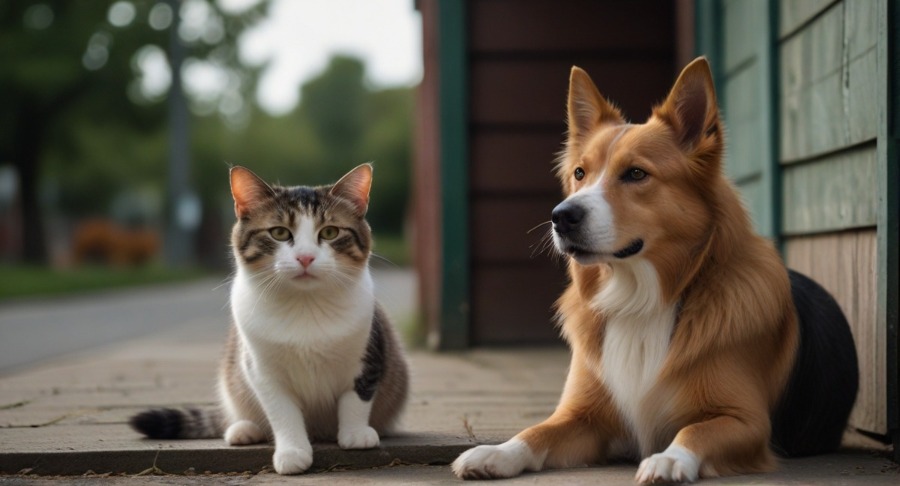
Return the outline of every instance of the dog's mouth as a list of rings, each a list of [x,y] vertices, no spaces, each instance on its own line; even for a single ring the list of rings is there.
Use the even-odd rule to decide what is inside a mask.
[[[642,239],[637,239],[632,241],[629,245],[614,253],[613,252],[613,256],[619,259],[624,259],[637,254],[643,249],[644,243]]]
[[[608,260],[610,256],[621,260],[636,255],[641,252],[644,246],[644,241],[640,238],[634,240],[626,246],[616,252],[608,253],[594,251],[572,243],[566,244],[563,249],[564,253],[570,256],[580,263],[585,264],[593,263],[604,260]]]

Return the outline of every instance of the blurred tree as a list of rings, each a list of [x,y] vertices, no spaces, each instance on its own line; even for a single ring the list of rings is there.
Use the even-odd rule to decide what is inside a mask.
[[[165,73],[167,65],[165,53],[174,14],[184,18],[179,34],[188,47],[188,59],[184,67],[217,69],[229,78],[226,88],[212,98],[195,95],[193,102],[202,108],[217,107],[222,115],[235,116],[235,99],[253,92],[255,84],[252,70],[238,63],[236,40],[244,29],[253,24],[266,8],[263,3],[238,14],[228,14],[210,0],[184,0],[176,13],[166,2],[149,0],[47,0],[43,1],[8,0],[0,3],[0,92],[4,95],[0,111],[0,161],[11,161],[20,175],[24,224],[23,247],[25,260],[39,262],[47,259],[38,189],[43,163],[51,157],[61,165],[79,158],[113,155],[130,134],[137,132],[157,133],[164,122],[164,105],[160,104],[168,88],[168,79],[150,79],[151,74]],[[111,174],[127,172],[134,168],[128,154],[118,153],[122,158],[111,158],[103,162],[118,167]],[[109,180],[90,179],[93,175],[82,174],[91,192],[117,183],[112,174]]]
[[[268,181],[280,181],[286,184],[318,185],[331,183],[356,165],[366,162],[374,162],[375,174],[368,217],[375,231],[400,235],[404,225],[410,176],[414,93],[412,88],[372,89],[365,84],[365,65],[357,58],[340,55],[333,58],[322,73],[306,82],[301,88],[300,104],[294,112],[282,117],[271,117],[259,112],[253,115],[253,122],[245,130],[235,133],[226,128],[204,122],[198,129],[195,139],[195,159],[209,177],[198,181],[205,198],[228,197],[224,176],[227,165],[222,162],[246,166]]]
[[[335,174],[343,167],[357,157],[366,122],[364,118],[366,100],[368,93],[364,85],[365,65],[358,58],[338,55],[332,58],[329,64],[323,73],[303,85],[301,89],[301,104],[298,111],[299,117],[309,123],[323,147],[322,161],[325,168],[333,168],[325,171],[330,175]]]

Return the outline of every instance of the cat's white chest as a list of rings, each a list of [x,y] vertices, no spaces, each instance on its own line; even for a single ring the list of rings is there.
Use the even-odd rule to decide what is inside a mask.
[[[375,301],[373,285],[370,274],[366,269],[356,283],[338,291],[330,290],[306,293],[273,290],[268,292],[259,291],[261,287],[242,275],[240,270],[233,283],[231,294],[231,306],[236,325],[247,338],[317,350],[326,350],[334,346],[338,346],[349,337],[360,336],[365,341],[368,337],[368,330],[375,311]],[[334,351],[348,351],[340,348]]]
[[[267,295],[260,295],[251,281],[238,275],[232,286],[231,303],[234,320],[250,358],[243,365],[250,367],[245,370],[250,379],[274,379],[290,384],[297,401],[307,406],[328,408],[340,393],[352,388],[354,378],[360,373],[362,360],[368,341],[375,309],[371,278],[366,271],[354,286],[345,287],[340,294],[334,291],[306,294],[273,292]]]

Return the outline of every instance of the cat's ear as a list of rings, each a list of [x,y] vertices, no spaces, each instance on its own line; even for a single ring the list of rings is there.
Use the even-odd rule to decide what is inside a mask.
[[[373,175],[373,169],[371,164],[366,163],[355,168],[343,176],[330,190],[330,194],[336,196],[346,199],[353,203],[360,215],[365,215],[368,206],[369,196]]]
[[[235,213],[238,218],[242,218],[246,216],[254,209],[273,196],[273,191],[269,185],[257,176],[250,170],[240,166],[233,166],[230,171],[230,182],[232,195],[235,203]]]

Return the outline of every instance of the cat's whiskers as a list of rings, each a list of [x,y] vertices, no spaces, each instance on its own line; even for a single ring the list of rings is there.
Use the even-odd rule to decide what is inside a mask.
[[[378,259],[389,264],[394,267],[399,267],[394,262],[385,257],[374,252],[370,252],[370,257],[373,257]]]

